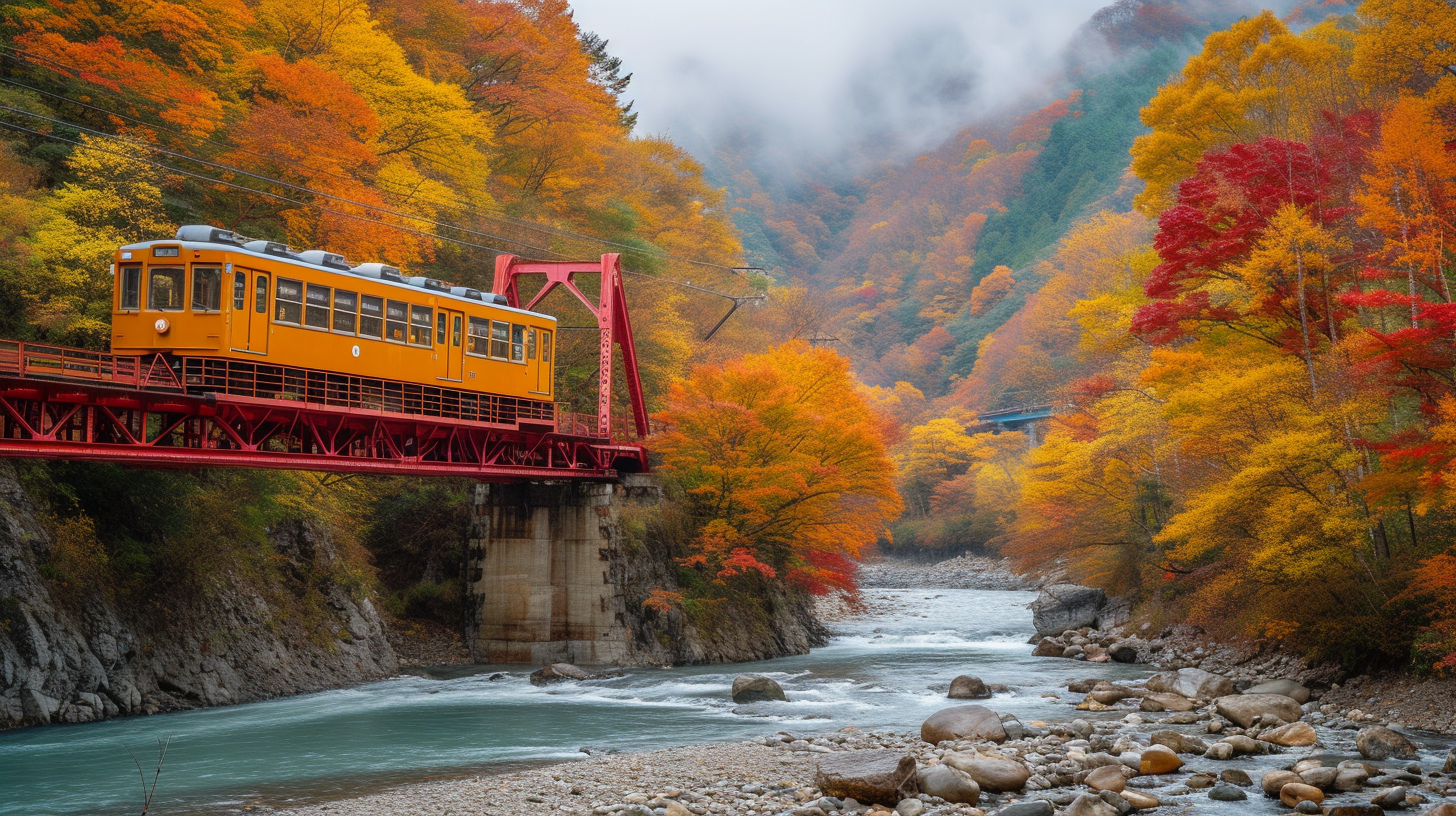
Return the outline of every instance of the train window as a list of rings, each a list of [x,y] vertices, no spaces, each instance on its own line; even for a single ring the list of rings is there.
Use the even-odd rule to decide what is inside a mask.
[[[181,311],[184,307],[185,269],[177,267],[152,267],[149,276],[149,309],[167,311]]]
[[[314,284],[308,284],[306,288],[306,298],[304,320],[304,324],[309,327],[328,330],[330,321],[330,302],[331,288]]]
[[[469,338],[466,352],[472,355],[484,357],[489,356],[489,338],[491,321],[482,318],[470,317],[468,326]]]
[[[277,280],[275,298],[276,319],[280,322],[295,324],[302,324],[302,318],[303,284],[299,281],[281,278]]]
[[[458,314],[453,317],[452,331],[451,334],[452,340],[451,345],[456,348],[460,348],[462,341],[462,317]]]
[[[359,325],[359,335],[377,339],[382,338],[384,326],[383,321],[384,303],[382,298],[364,295],[360,298]]]
[[[537,342],[536,330],[533,328],[528,328],[526,335],[526,359],[535,361],[537,352],[536,348]]]
[[[547,331],[542,331],[540,334],[540,360],[543,362],[550,362],[552,357],[552,333]]]
[[[303,286],[300,281],[278,278],[276,286],[275,306],[277,322],[298,325],[302,323],[303,315]]]
[[[406,337],[408,314],[408,305],[404,302],[389,300],[386,304],[386,326],[385,339],[389,341],[406,342]]]
[[[447,316],[444,312],[440,312],[437,316],[436,344],[443,345],[446,343],[447,329]]]
[[[525,327],[520,325],[513,325],[511,339],[511,360],[514,362],[524,362],[524,335]]]
[[[255,294],[255,312],[259,314],[267,315],[267,283],[268,279],[266,275],[260,274],[256,277]]]
[[[121,272],[119,310],[139,310],[140,304],[141,266],[123,266]]]
[[[497,321],[492,321],[492,328],[490,350],[490,357],[504,360],[508,359],[509,347],[509,335],[510,327],[508,323]]]
[[[431,335],[433,327],[433,309],[429,307],[417,306],[411,306],[409,344],[431,347]]]
[[[334,293],[333,310],[333,331],[351,334],[355,334],[357,307],[357,293],[339,290]]]
[[[193,266],[192,300],[192,310],[202,312],[213,312],[220,311],[222,278],[222,269],[215,267],[203,267]]]
[[[247,291],[247,273],[240,270],[234,273],[233,309],[236,311],[242,311],[246,309]]]

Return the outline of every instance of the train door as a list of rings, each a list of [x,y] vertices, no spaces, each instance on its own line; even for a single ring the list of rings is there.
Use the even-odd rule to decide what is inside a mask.
[[[536,333],[538,337],[537,344],[538,359],[537,364],[537,380],[535,392],[539,394],[548,395],[552,392],[553,378],[553,355],[552,332],[538,329]]]
[[[267,273],[235,268],[233,272],[233,314],[231,347],[235,351],[243,351],[258,354],[266,354],[268,346],[269,320],[268,304],[269,298],[269,277]]]
[[[439,378],[459,383],[462,378],[463,354],[463,313],[441,309],[437,314],[437,332],[436,341]]]

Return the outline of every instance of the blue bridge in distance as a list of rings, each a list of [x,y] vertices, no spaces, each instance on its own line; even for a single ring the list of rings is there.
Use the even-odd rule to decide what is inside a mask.
[[[1038,444],[1036,423],[1051,418],[1055,412],[1055,404],[1047,404],[1030,405],[977,414],[977,420],[984,426],[989,426],[993,432],[998,433],[1003,430],[1014,431],[1024,431],[1028,434],[1030,445],[1034,447]]]

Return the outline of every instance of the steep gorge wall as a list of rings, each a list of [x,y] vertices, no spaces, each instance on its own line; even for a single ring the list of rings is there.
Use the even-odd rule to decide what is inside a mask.
[[[384,623],[362,587],[341,584],[334,568],[338,556],[326,530],[307,520],[289,521],[269,529],[269,569],[261,572],[242,560],[220,557],[201,584],[129,592],[110,585],[77,586],[53,580],[44,574],[55,543],[40,520],[42,511],[17,480],[12,466],[0,464],[0,728],[56,722],[86,722],[113,716],[238,703],[347,685],[394,675],[397,661],[386,638]]]

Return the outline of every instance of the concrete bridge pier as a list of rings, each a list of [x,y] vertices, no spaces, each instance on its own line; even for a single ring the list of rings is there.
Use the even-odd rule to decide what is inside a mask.
[[[619,481],[600,483],[564,482],[477,485],[466,570],[467,608],[474,617],[466,622],[467,646],[473,659],[480,662],[618,664],[632,661],[631,639],[621,587],[622,510],[633,505],[652,505],[661,501],[661,488],[645,475],[624,475]]]

